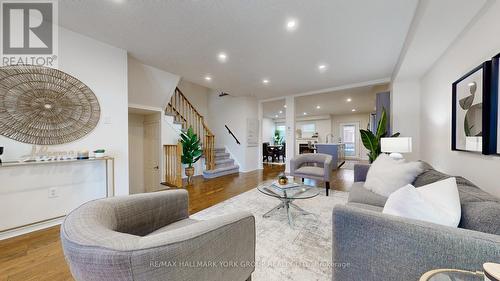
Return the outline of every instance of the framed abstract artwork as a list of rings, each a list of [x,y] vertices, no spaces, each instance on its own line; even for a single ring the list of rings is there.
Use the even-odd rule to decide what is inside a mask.
[[[492,58],[492,64],[491,85],[492,97],[491,101],[492,103],[491,118],[492,122],[491,122],[490,126],[492,130],[492,134],[494,135],[495,139],[494,143],[495,147],[491,146],[491,154],[495,154],[500,155],[500,113],[499,115],[500,101],[499,97],[500,89],[500,54],[498,54]]]
[[[496,126],[497,122],[491,119],[492,114],[497,106],[492,103],[495,100],[492,89],[492,61],[487,61],[470,71],[452,84],[452,150],[473,152],[485,154],[496,154]],[[491,127],[495,124],[495,128]]]

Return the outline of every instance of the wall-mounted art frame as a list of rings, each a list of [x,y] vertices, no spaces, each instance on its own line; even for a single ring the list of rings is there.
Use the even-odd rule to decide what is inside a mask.
[[[491,103],[492,103],[490,128],[495,139],[491,146],[491,154],[495,154],[500,155],[500,119],[499,111],[500,105],[500,101],[499,97],[500,89],[500,54],[498,54],[492,58],[491,88],[492,94]]]
[[[493,96],[492,85],[492,61],[487,61],[470,71],[452,84],[452,150],[457,151],[465,151],[486,154],[496,154],[496,122],[491,117],[496,107],[492,102],[497,99]],[[495,128],[491,127],[495,124]]]

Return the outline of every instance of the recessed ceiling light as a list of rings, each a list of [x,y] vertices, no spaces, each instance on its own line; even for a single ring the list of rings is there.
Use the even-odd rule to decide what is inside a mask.
[[[307,115],[307,112],[304,112],[303,115]]]
[[[282,114],[284,112],[281,110],[280,109],[279,114]]]
[[[346,100],[347,102],[351,102],[353,100],[351,98],[347,98]]]
[[[317,104],[316,109],[320,109],[321,108],[319,104],[318,106]]]
[[[279,116],[280,115],[275,115],[275,118],[278,118]]]
[[[317,67],[318,69],[321,73],[325,72],[328,68],[328,65],[323,63],[320,64],[319,63]]]
[[[282,106],[285,108],[287,108],[287,105]]]
[[[293,31],[297,29],[298,25],[298,23],[296,19],[288,19],[286,23],[286,29],[289,31]]]
[[[352,109],[351,111],[354,112],[356,112],[356,109]]]
[[[212,77],[208,75],[207,75],[203,78],[207,81],[211,81],[212,79]]]
[[[266,85],[269,84],[270,81],[268,79],[264,79],[263,78],[262,83]]]
[[[217,56],[218,61],[222,63],[225,63],[227,60],[227,54],[223,52],[220,52]]]
[[[119,4],[125,2],[125,0],[113,0],[111,1]]]

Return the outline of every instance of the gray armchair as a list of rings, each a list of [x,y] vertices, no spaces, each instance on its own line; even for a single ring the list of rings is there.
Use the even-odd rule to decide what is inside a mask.
[[[298,155],[290,161],[290,175],[296,177],[311,179],[322,181],[325,183],[326,190],[326,194],[328,197],[329,193],[331,176],[332,166],[332,156],[327,154],[315,153],[316,154],[309,153]]]
[[[81,206],[67,216],[61,227],[61,240],[65,256],[75,280],[110,281],[142,280],[146,281],[163,280],[250,280],[255,265],[255,221],[252,214],[245,212],[239,212],[204,221],[190,219],[188,215],[188,193],[184,190],[175,190],[110,198],[92,201]]]

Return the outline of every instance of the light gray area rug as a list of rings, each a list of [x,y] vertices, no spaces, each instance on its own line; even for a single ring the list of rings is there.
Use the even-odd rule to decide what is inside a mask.
[[[279,200],[260,193],[257,189],[253,189],[195,214],[191,218],[203,220],[240,210],[246,210],[254,214],[256,222],[256,269],[251,279],[256,281],[309,280],[331,280],[332,239],[331,214],[333,207],[338,204],[346,204],[348,192],[330,191],[330,196],[326,198],[324,189],[321,189],[320,195],[314,198],[294,201],[298,206],[316,215],[301,216],[293,209],[294,228],[289,227],[286,212],[282,209],[278,210],[269,219],[261,216],[278,204]]]

